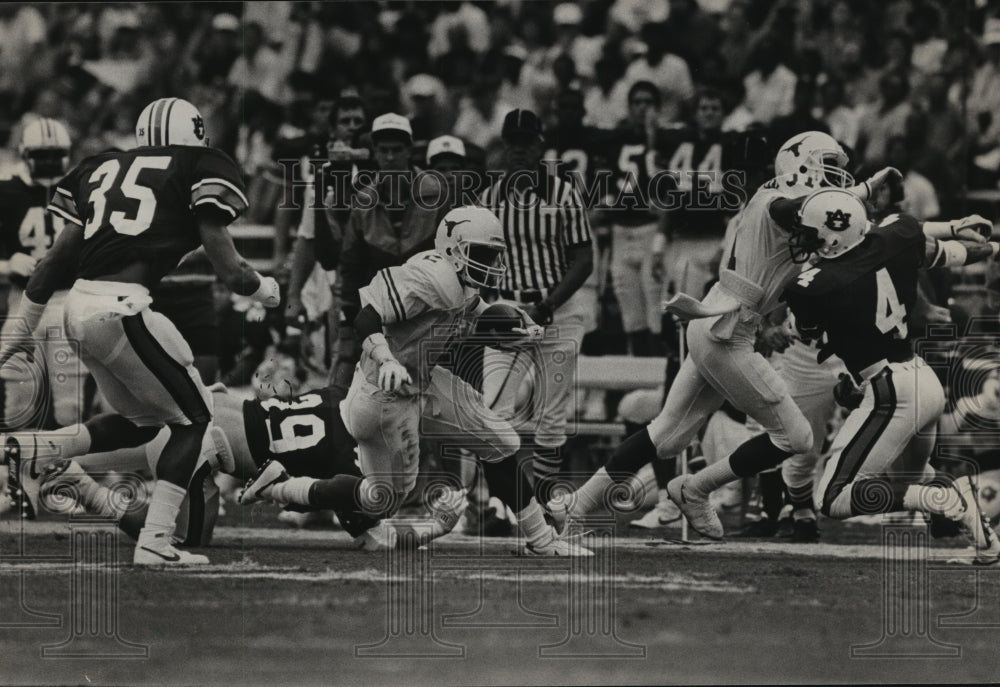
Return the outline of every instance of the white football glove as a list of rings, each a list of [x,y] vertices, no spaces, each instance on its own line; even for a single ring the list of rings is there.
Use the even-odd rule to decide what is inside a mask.
[[[379,387],[383,392],[390,393],[397,393],[404,383],[412,383],[412,379],[404,366],[392,357],[384,361],[379,368],[378,381]]]
[[[8,261],[8,268],[10,273],[24,277],[30,277],[34,270],[37,264],[37,260],[27,254],[19,252],[12,254]]]
[[[951,223],[952,234],[954,238],[964,240],[972,241],[978,243],[984,243],[992,236],[993,228],[992,222],[978,215],[973,215],[961,219],[955,220]]]
[[[527,343],[539,341],[544,338],[545,329],[543,326],[535,324],[531,324],[521,328],[513,328],[511,331],[524,337],[516,343]]]
[[[258,275],[260,279],[260,283],[256,291],[249,296],[252,300],[260,303],[266,308],[272,308],[277,307],[280,303],[280,289],[278,283],[273,277]]]
[[[862,185],[867,185],[869,190],[868,198],[874,197],[875,192],[888,182],[894,180],[898,181],[902,179],[902,175],[900,171],[893,167],[885,167],[874,174],[865,181]]]

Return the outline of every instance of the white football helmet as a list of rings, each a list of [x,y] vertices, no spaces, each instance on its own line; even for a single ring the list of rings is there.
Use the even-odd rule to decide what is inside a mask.
[[[172,145],[205,146],[209,145],[203,117],[197,108],[188,101],[178,98],[161,98],[147,105],[139,116],[136,126],[136,140],[138,146],[161,146]]]
[[[781,146],[775,158],[775,177],[790,182],[790,186],[808,191],[828,187],[846,188],[854,185],[854,178],[844,169],[848,162],[848,157],[842,146],[831,136],[823,132],[809,131],[792,137]]]
[[[800,259],[814,253],[824,258],[832,258],[843,254],[860,244],[870,227],[865,206],[856,195],[841,189],[825,189],[808,196],[798,212],[798,226],[789,240],[795,262],[805,261]]]
[[[69,133],[63,124],[56,120],[48,118],[40,118],[31,122],[23,129],[18,147],[19,153],[25,163],[34,182],[45,185],[54,184],[68,172],[71,143]]]
[[[490,288],[495,288],[506,271],[505,257],[506,247],[503,230],[498,218],[485,207],[465,206],[450,210],[439,224],[435,240],[435,249],[451,262],[459,276],[468,284]]]

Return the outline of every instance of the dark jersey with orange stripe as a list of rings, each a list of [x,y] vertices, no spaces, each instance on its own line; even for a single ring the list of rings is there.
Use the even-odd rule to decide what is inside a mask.
[[[257,466],[271,459],[279,461],[292,476],[306,476],[324,480],[339,474],[361,474],[355,463],[355,451],[356,443],[347,431],[339,411],[339,402],[328,388],[306,392],[288,400],[275,398],[262,401],[252,400],[245,401],[243,407],[244,426],[251,455]]]
[[[801,329],[813,329],[825,331],[829,340],[818,355],[821,361],[833,353],[841,358],[849,370],[857,377],[861,370],[883,359],[889,362],[906,361],[914,355],[907,324],[916,299],[918,270],[923,265],[926,249],[926,241],[920,222],[908,215],[890,215],[868,234],[859,246],[836,258],[821,261],[813,268],[805,271],[785,289],[785,298]]]
[[[183,256],[201,245],[197,216],[207,214],[224,224],[230,223],[243,213],[248,205],[239,169],[231,158],[219,150],[200,146],[144,146],[129,151],[104,153],[85,159],[58,184],[48,210],[64,220],[84,226],[84,239],[77,276],[86,279],[95,279],[118,272],[131,264],[142,262],[149,266],[149,283],[154,284],[177,265]]]
[[[63,218],[45,211],[53,189],[41,185],[31,184],[19,175],[9,178],[0,180],[0,235],[4,256],[8,258],[15,253],[23,253],[40,260],[51,246],[64,225]],[[23,287],[28,279],[15,274],[10,274],[11,282]]]

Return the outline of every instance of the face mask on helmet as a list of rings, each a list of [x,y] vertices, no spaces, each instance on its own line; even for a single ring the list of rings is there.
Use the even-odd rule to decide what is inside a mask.
[[[460,241],[456,249],[465,257],[465,265],[464,276],[469,283],[488,288],[495,288],[506,271],[504,259],[505,254],[503,248],[491,245],[475,244]]]
[[[854,185],[854,180],[852,175],[843,168],[847,161],[846,158],[841,161],[839,154],[829,153],[824,153],[819,156],[819,162],[815,164],[821,172],[820,186],[839,188],[848,188]]]
[[[63,177],[68,170],[69,150],[56,148],[41,148],[24,150],[23,157],[31,175],[32,180],[41,183],[54,183]]]
[[[824,241],[819,235],[817,230],[811,227],[800,226],[794,229],[788,239],[788,245],[793,263],[798,264],[803,264],[809,261],[812,256],[823,246]]]

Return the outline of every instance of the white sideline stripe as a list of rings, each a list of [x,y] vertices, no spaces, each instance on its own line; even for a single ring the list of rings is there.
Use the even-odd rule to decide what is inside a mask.
[[[376,569],[350,571],[329,569],[311,572],[295,567],[277,567],[243,563],[168,568],[171,572],[179,571],[187,577],[210,579],[269,580],[307,582],[358,582],[376,584],[419,580],[417,575],[404,575],[390,576]],[[732,584],[705,574],[690,574],[668,573],[661,575],[644,575],[624,573],[617,575],[590,575],[582,574],[575,576],[580,582],[592,584],[611,584],[617,589],[637,589],[715,593],[754,593],[758,590],[754,586]],[[512,583],[521,581],[534,584],[567,584],[571,578],[569,573],[558,571],[527,572],[511,570],[506,573],[469,569],[465,570],[439,570],[433,572],[433,580],[463,581],[472,582],[479,580]],[[71,572],[75,566],[69,563],[8,564],[0,562],[0,575],[17,574],[26,570],[34,574],[55,574]]]
[[[659,539],[618,538],[612,543],[616,550],[638,552],[694,552],[712,555],[742,555],[755,554],[782,555],[786,557],[884,560],[884,548],[877,544],[802,544],[776,541],[768,542],[725,541],[707,543],[675,544]],[[322,530],[301,530],[286,528],[216,527],[213,536],[213,542],[246,544],[256,542],[264,544],[270,542],[295,543],[305,545],[322,544],[324,548],[353,550],[357,548],[351,537],[342,531]],[[516,538],[479,538],[453,533],[434,542],[457,548],[482,548],[488,551],[513,550],[519,545]],[[26,537],[70,533],[70,525],[65,522],[44,521],[24,523]],[[929,562],[940,562],[966,554],[966,548],[931,547]],[[19,523],[13,520],[0,520],[0,535],[16,535]],[[585,538],[581,543],[589,548],[602,548],[602,541]],[[6,556],[0,550],[0,569]]]

